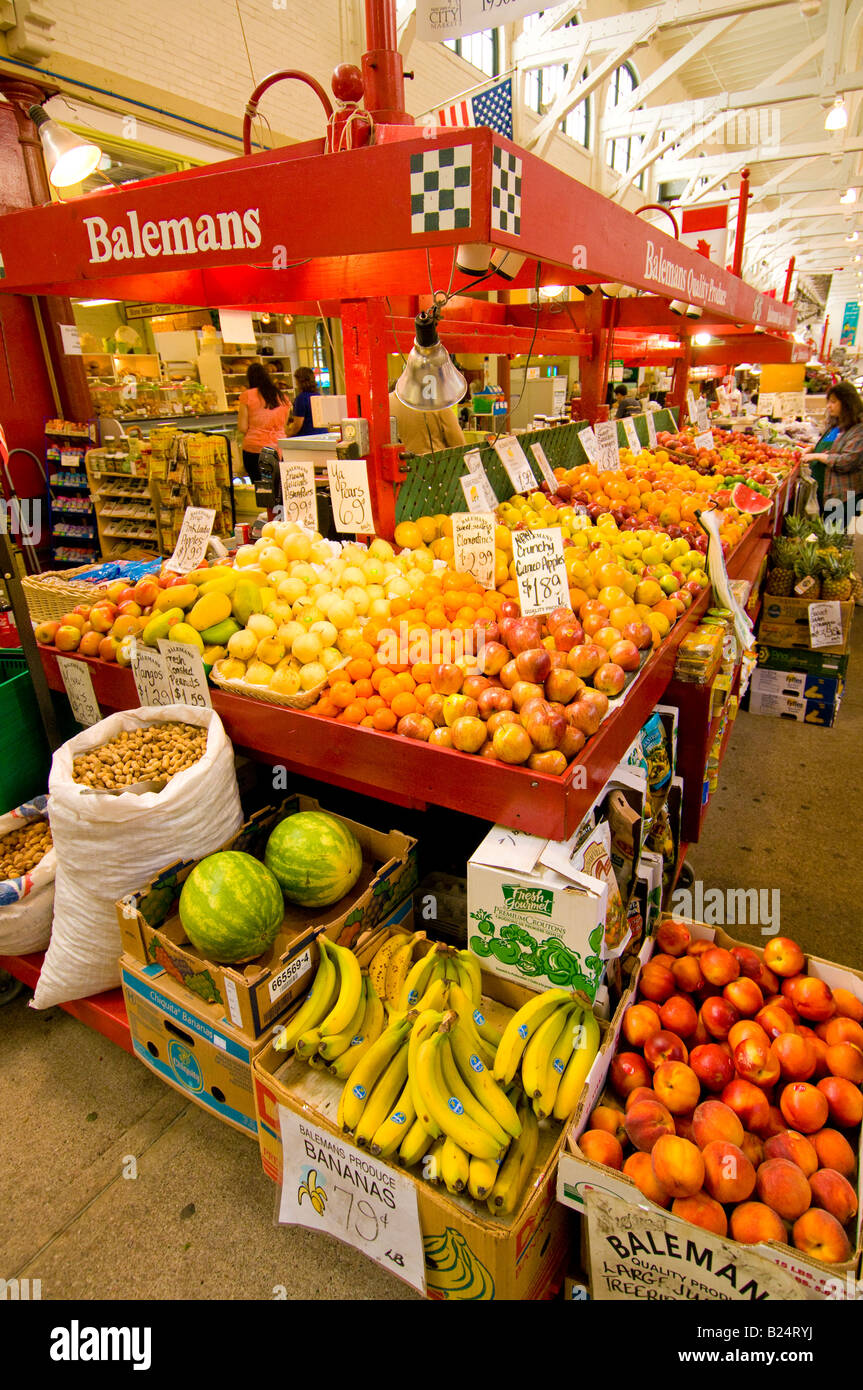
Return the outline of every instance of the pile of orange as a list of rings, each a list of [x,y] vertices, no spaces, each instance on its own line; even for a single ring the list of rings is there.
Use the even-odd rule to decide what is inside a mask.
[[[405,715],[423,712],[427,700],[433,692],[431,663],[415,662],[410,665],[394,662],[387,665],[380,662],[371,643],[364,642],[357,645],[348,664],[329,672],[328,688],[309,712],[342,722],[386,732],[392,732]]]

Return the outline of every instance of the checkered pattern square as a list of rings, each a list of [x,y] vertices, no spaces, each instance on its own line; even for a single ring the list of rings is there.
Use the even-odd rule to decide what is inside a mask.
[[[520,236],[521,221],[522,159],[495,146],[493,153],[492,186],[492,229]]]
[[[439,149],[411,155],[410,162],[411,206],[411,233],[451,230],[469,227],[471,212],[471,146],[464,145],[446,149]]]

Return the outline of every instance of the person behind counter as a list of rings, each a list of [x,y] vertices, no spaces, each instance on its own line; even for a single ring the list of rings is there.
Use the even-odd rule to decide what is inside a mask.
[[[845,507],[849,520],[853,517],[857,499],[863,492],[863,401],[851,382],[841,381],[828,389],[826,397],[825,430],[811,452],[801,456],[801,461],[808,462],[818,490],[818,499],[821,509],[829,500],[840,500]]]
[[[310,367],[300,367],[294,373],[294,380],[297,390],[291,418],[284,431],[283,437],[320,435],[328,432],[326,428],[314,426],[312,412],[312,396],[320,394],[314,373]]]
[[[615,408],[613,418],[621,419],[641,413],[638,401],[629,395],[626,385],[621,383],[614,387]]]
[[[395,394],[395,381],[390,383],[389,407],[390,415],[396,419],[398,437],[407,452],[421,456],[442,450],[455,448],[465,444],[464,435],[451,408],[434,411],[417,411],[402,403]]]
[[[275,447],[285,431],[285,423],[291,410],[291,401],[278,387],[266,367],[260,363],[251,363],[247,370],[248,388],[240,393],[238,400],[238,431],[241,442],[244,472],[253,483],[261,480],[259,457],[261,449],[267,446]]]

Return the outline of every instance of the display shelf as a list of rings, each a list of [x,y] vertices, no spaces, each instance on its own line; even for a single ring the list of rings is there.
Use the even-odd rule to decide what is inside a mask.
[[[131,1054],[133,1049],[125,1004],[121,988],[117,988],[83,999],[62,1003],[59,1007]],[[0,968],[31,989],[35,989],[44,959],[44,952],[25,955],[9,956],[0,955]]]

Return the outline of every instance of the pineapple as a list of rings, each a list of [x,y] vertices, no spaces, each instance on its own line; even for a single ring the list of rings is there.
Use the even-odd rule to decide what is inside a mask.
[[[826,599],[845,601],[851,598],[853,590],[851,575],[853,564],[853,557],[849,553],[839,556],[827,554],[822,557],[822,572],[823,576],[822,597]]]
[[[787,538],[779,537],[774,541],[771,551],[772,568],[768,576],[765,588],[767,593],[777,596],[791,596],[794,583],[794,562],[796,543]]]
[[[800,596],[808,599],[817,599],[821,593],[821,586],[820,573],[822,561],[815,544],[810,543],[800,546],[794,562],[795,586],[805,580],[810,578],[815,582],[806,586]]]
[[[850,598],[857,604],[863,603],[863,578],[855,572],[850,575],[852,588]]]
[[[790,513],[785,516],[785,529],[788,537],[794,540],[802,541],[806,535],[811,534],[813,530],[812,519],[805,516],[800,517]]]

